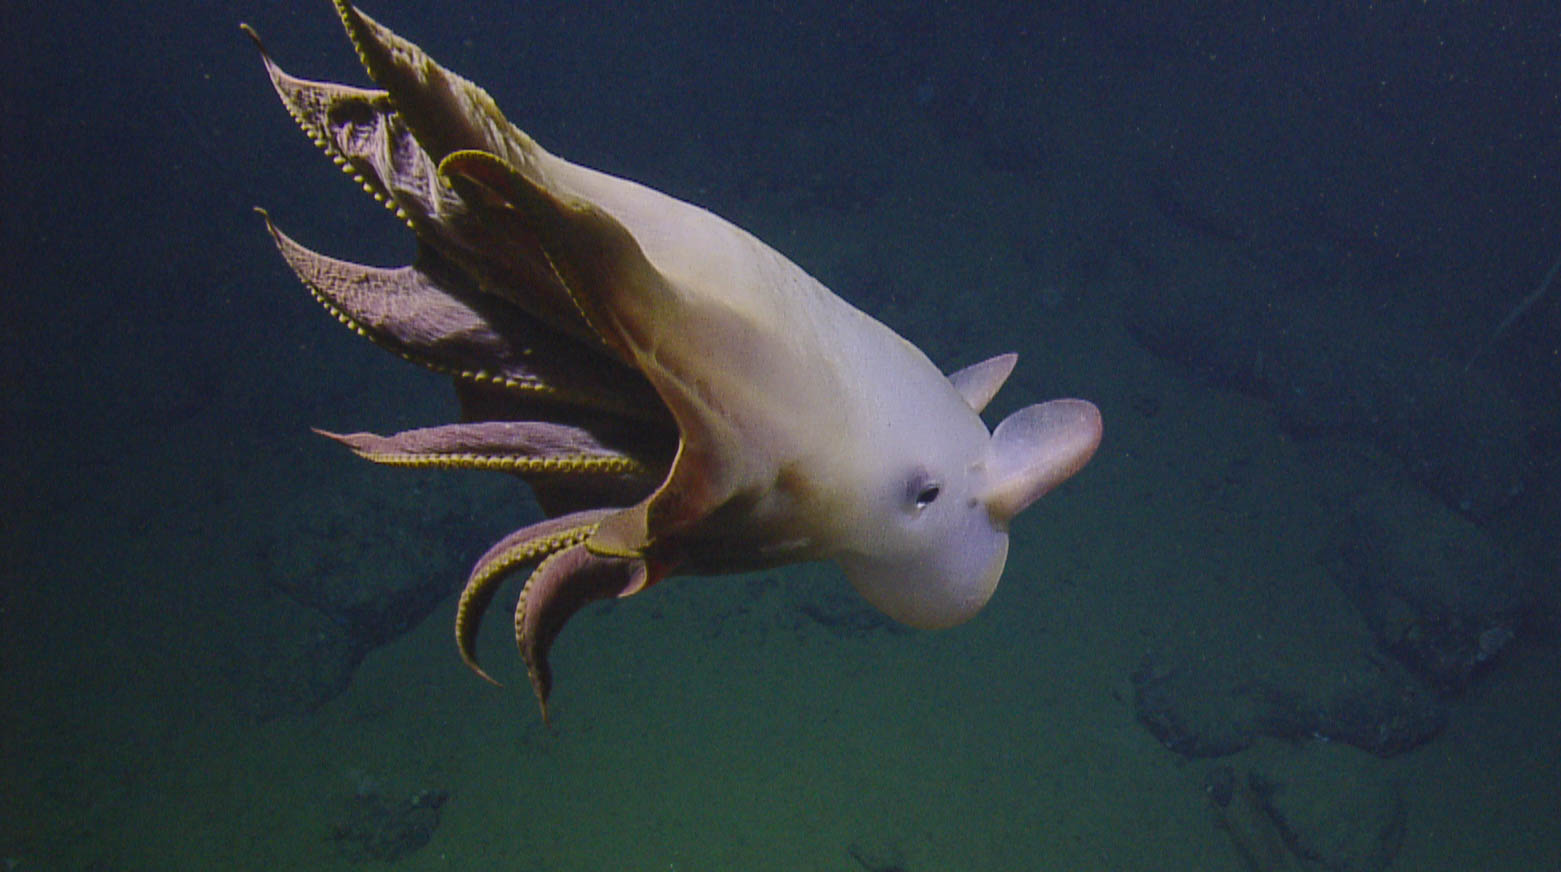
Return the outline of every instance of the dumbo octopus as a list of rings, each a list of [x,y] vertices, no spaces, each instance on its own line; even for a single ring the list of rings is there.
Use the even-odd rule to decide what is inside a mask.
[[[562,161],[507,121],[488,94],[342,0],[335,2],[345,29],[377,90],[297,79],[280,70],[248,27],[283,104],[316,145],[415,232],[418,251],[412,265],[389,270],[336,260],[306,249],[265,221],[284,259],[318,300],[347,327],[409,360],[453,377],[464,422],[383,435],[323,433],[366,459],[392,466],[493,469],[528,482],[546,519],[505,536],[477,561],[460,596],[454,632],[462,659],[480,675],[474,646],[480,620],[505,576],[531,566],[514,615],[516,639],[545,720],[552,680],[547,653],[565,621],[592,600],[630,596],[673,574],[725,574],[815,560],[834,559],[868,602],[900,622],[919,628],[949,627],[971,618],[989,600],[1004,568],[1011,519],[1090,460],[1102,435],[1097,407],[1079,399],[1056,400],[1018,410],[989,433],[979,414],[1016,365],[1016,355],[1001,355],[945,376],[917,347],[840,298],[767,244],[709,212],[636,183]]]

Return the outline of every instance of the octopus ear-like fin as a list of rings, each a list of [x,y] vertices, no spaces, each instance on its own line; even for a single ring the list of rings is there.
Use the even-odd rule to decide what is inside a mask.
[[[1016,514],[1074,474],[1088,462],[1098,448],[1102,435],[1102,417],[1094,404],[1078,399],[1059,399],[1023,408],[1002,421],[992,434],[986,466],[988,481],[979,498],[986,506],[994,522],[1004,528]]]
[[[969,366],[950,374],[948,378],[970,407],[979,414],[995,396],[1012,372],[1017,361],[1017,354],[1006,353]]]

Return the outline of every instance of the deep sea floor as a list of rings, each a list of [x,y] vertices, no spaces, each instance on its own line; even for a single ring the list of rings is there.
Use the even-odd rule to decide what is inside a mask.
[[[230,585],[216,559],[242,556],[197,519],[138,532],[124,517],[53,526],[31,553],[57,556],[56,582],[39,566],[6,606],[7,749],[0,802],[0,851],[9,869],[360,868],[333,833],[344,797],[449,793],[430,843],[393,864],[398,869],[853,870],[868,865],[916,870],[1243,869],[1202,788],[1212,761],[1189,762],[1163,748],[1134,719],[1128,675],[1157,646],[1198,644],[1211,658],[1298,658],[1319,644],[1359,641],[1366,631],[1309,558],[1332,507],[1366,468],[1392,469],[1388,460],[1345,445],[1296,444],[1277,431],[1261,404],[1188,385],[1111,329],[1079,322],[1073,343],[1052,353],[1104,362],[1088,380],[1109,421],[1106,447],[1088,471],[1023,517],[1000,592],[977,621],[945,633],[899,632],[877,625],[833,627],[807,617],[804,604],[851,610],[854,596],[830,567],[809,567],[743,578],[680,580],[577,618],[556,649],[555,727],[541,726],[500,617],[482,638],[484,660],[508,686],[497,690],[468,674],[454,653],[449,602],[409,635],[368,655],[347,692],[313,714],[257,723],[231,712],[232,682],[219,653],[244,644],[221,614]],[[1386,761],[1322,743],[1261,743],[1224,764],[1378,767],[1403,787],[1410,811],[1398,870],[1549,869],[1561,862],[1560,703],[1552,688],[1561,651],[1515,647],[1486,683],[1454,705],[1451,727],[1427,747]],[[136,594],[137,578],[184,576],[187,592]],[[100,585],[102,595],[59,608],[75,584]],[[1135,419],[1132,396],[1156,396],[1152,420]],[[96,552],[94,535],[114,536],[119,548]]]

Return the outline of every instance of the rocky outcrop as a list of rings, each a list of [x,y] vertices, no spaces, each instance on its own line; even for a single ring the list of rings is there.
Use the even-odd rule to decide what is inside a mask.
[[[1506,645],[1520,633],[1533,602],[1522,568],[1487,532],[1415,489],[1382,485],[1367,491],[1335,526],[1319,558],[1363,616],[1381,648],[1442,693],[1460,692],[1496,659]]]

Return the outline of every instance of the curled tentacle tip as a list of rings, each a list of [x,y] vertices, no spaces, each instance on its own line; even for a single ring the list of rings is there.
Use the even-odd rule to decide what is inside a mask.
[[[485,670],[479,668],[473,667],[474,672],[482,679],[496,687],[503,687],[503,684],[489,675]]]
[[[484,680],[497,687],[503,687],[503,684],[495,679],[479,666],[476,661],[468,657],[463,657],[463,661],[468,668],[479,677]]]

